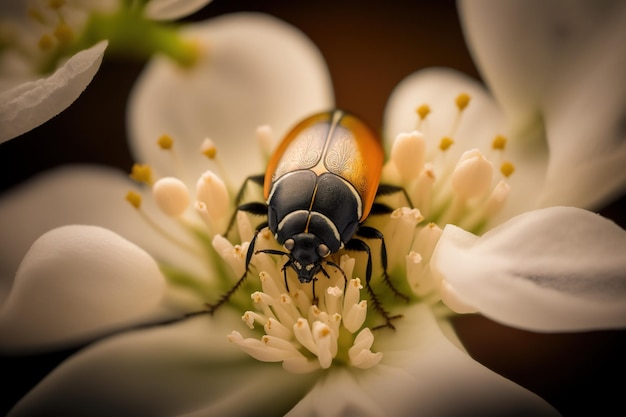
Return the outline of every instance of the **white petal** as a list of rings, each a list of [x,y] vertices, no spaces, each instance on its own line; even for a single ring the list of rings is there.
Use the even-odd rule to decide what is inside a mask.
[[[105,40],[90,48],[79,52],[74,55],[51,75],[42,79],[22,83],[8,90],[0,92],[0,143],[20,135],[40,125],[58,114],[74,102],[91,81],[100,66],[104,52],[108,44]]]
[[[527,133],[536,129],[545,130],[551,157],[546,186],[541,197],[541,205],[573,205],[588,208],[598,207],[616,194],[622,192],[626,184],[626,171],[621,169],[626,156],[626,132],[624,126],[626,102],[626,85],[623,81],[623,70],[626,65],[623,43],[626,36],[626,3],[619,1],[598,2],[582,1],[541,2],[461,1],[460,6],[461,17],[470,47],[483,75],[517,134],[516,140],[528,141]]]
[[[13,287],[0,315],[0,348],[14,350],[54,346],[82,341],[125,324],[136,322],[154,311],[162,299],[165,289],[165,281],[155,261],[143,250],[110,231],[96,226],[75,226],[62,227],[48,232],[36,241],[24,258],[17,272]]]
[[[201,9],[213,0],[152,0],[146,4],[145,12],[147,17],[157,20],[172,20],[187,16]]]
[[[461,301],[474,307],[491,319],[516,327],[538,331],[566,331],[613,328],[626,326],[626,237],[626,232],[612,222],[588,211],[566,207],[555,207],[526,213],[516,217],[478,238],[452,225],[446,227],[435,250],[431,266],[452,288]]]
[[[576,57],[582,49],[592,46],[606,53],[603,43],[607,26],[622,25],[624,4],[620,1],[604,2],[575,1],[543,2],[539,0],[519,2],[484,1],[478,2],[464,0],[459,2],[461,20],[470,49],[488,84],[498,100],[504,106],[512,124],[523,126],[536,117],[544,98],[548,97],[559,78],[571,71],[576,71]],[[619,51],[609,47],[608,54],[622,55]],[[573,91],[577,85],[571,85]],[[581,77],[578,82],[585,82]]]
[[[209,277],[207,266],[198,257],[165,238],[150,227],[124,198],[128,190],[136,187],[125,174],[115,170],[92,166],[74,167],[59,169],[45,173],[13,191],[4,194],[0,201],[0,245],[3,249],[0,253],[0,303],[3,298],[2,294],[7,291],[19,263],[30,246],[39,236],[53,228],[69,224],[90,224],[104,227],[117,233],[150,253],[154,258],[172,265],[181,267],[199,277]],[[187,244],[192,245],[196,243],[180,230],[174,222],[160,212],[150,196],[146,196],[142,205],[147,213],[158,223],[179,239],[184,239]]]
[[[11,416],[55,415],[64,416],[110,416],[201,415],[257,415],[260,409],[272,416],[284,414],[311,384],[311,377],[300,375],[295,376],[284,371],[279,364],[263,364],[249,357],[227,341],[226,336],[230,330],[241,325],[239,318],[232,314],[219,316],[219,320],[204,316],[177,324],[129,334],[106,340],[71,357],[52,372],[17,405]]]
[[[173,175],[171,159],[153,144],[165,132],[173,137],[175,150],[184,161],[188,176],[177,176],[195,180],[207,168],[208,160],[198,152],[204,138],[210,137],[217,146],[217,156],[238,187],[246,176],[263,171],[262,151],[256,149],[256,128],[261,125],[270,125],[276,133],[281,135],[301,118],[312,112],[332,107],[332,93],[330,80],[321,54],[303,34],[287,24],[266,15],[244,13],[223,16],[201,23],[189,26],[185,33],[187,37],[198,40],[206,49],[206,54],[195,67],[188,69],[179,68],[169,60],[157,57],[150,63],[137,82],[129,103],[130,135],[137,160],[150,162],[162,175]]]
[[[484,87],[469,77],[451,69],[431,68],[416,72],[405,79],[395,88],[386,105],[384,123],[384,137],[388,147],[395,136],[402,132],[410,132],[416,129],[418,118],[414,109],[423,104],[428,104],[432,111],[422,124],[421,129],[427,140],[427,152],[437,146],[441,138],[449,135],[454,128],[457,111],[454,99],[461,93],[467,93],[471,98],[469,105],[463,112],[456,133],[453,137],[455,142],[447,152],[446,159],[452,163],[458,160],[463,152],[476,147],[485,155],[493,154],[491,147],[493,139],[500,134],[508,136],[509,132],[501,112]],[[543,183],[548,160],[548,153],[544,146],[529,146],[525,143],[516,143],[510,140],[506,152],[506,159],[512,161],[516,167],[516,172],[507,180],[511,186],[511,190],[506,207],[494,222],[497,223],[514,215],[536,207],[539,196],[537,190]]]
[[[369,416],[400,416],[409,415],[432,416],[496,416],[511,415],[558,416],[557,412],[539,397],[484,367],[453,345],[441,332],[429,309],[422,304],[406,309],[403,319],[396,322],[397,329],[394,334],[376,335],[375,350],[383,352],[383,359],[376,367],[360,372],[352,372],[345,368],[334,369],[319,381],[312,390],[287,416],[320,416],[329,417],[350,415]]]

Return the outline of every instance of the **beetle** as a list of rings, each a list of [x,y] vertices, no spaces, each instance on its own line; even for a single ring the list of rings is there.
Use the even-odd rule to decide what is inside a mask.
[[[401,191],[408,197],[401,187],[380,184],[384,155],[380,141],[366,125],[354,116],[339,109],[312,115],[294,126],[271,156],[265,174],[248,177],[236,197],[237,210],[267,217],[267,221],[260,223],[247,251],[244,274],[237,283],[214,304],[208,304],[209,312],[213,312],[233,294],[246,278],[253,253],[257,252],[286,256],[288,261],[282,266],[287,290],[287,268],[294,269],[300,283],[312,283],[313,296],[316,300],[314,284],[318,273],[330,278],[323,265],[330,265],[343,272],[339,266],[328,259],[329,255],[344,249],[367,253],[366,286],[375,308],[386,320],[386,326],[391,327],[392,316],[384,309],[369,285],[372,273],[372,259],[370,247],[362,238],[380,240],[383,279],[396,295],[409,300],[393,286],[387,274],[387,257],[383,234],[376,229],[362,224],[372,212],[389,212],[391,208],[374,202],[377,195]],[[258,232],[267,226],[284,250],[266,249],[254,252]],[[262,185],[265,202],[240,203],[248,180]],[[231,218],[225,236],[231,230],[235,219],[236,211]]]

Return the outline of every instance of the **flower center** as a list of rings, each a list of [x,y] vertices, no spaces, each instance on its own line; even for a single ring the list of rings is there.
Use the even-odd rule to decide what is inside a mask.
[[[500,159],[501,170],[498,179],[490,160],[477,149],[466,150],[455,163],[450,164],[447,155],[456,144],[454,137],[463,112],[470,103],[470,96],[462,94],[456,100],[457,117],[449,135],[438,139],[429,138],[426,129],[398,135],[393,144],[390,157],[383,171],[383,181],[405,188],[406,194],[382,196],[381,201],[394,209],[390,215],[371,215],[365,222],[383,233],[386,248],[389,283],[383,279],[382,262],[374,262],[372,273],[366,254],[341,250],[328,256],[323,269],[309,284],[300,282],[295,271],[287,267],[292,261],[267,227],[255,232],[255,219],[247,212],[234,210],[243,194],[229,191],[222,178],[226,178],[215,144],[209,138],[202,141],[199,151],[213,163],[219,175],[208,169],[195,182],[195,201],[190,195],[190,187],[177,177],[165,177],[157,179],[149,166],[137,164],[132,169],[131,178],[151,187],[152,199],[161,213],[174,221],[191,239],[182,239],[142,207],[142,193],[130,191],[126,199],[156,231],[192,255],[207,259],[215,272],[210,281],[164,264],[162,268],[171,283],[192,292],[205,303],[216,301],[216,294],[225,294],[214,306],[225,304],[224,309],[237,311],[245,324],[228,334],[228,340],[256,359],[269,362],[280,362],[289,372],[304,373],[338,364],[368,369],[380,362],[383,353],[372,351],[375,333],[393,337],[393,331],[373,332],[380,325],[381,315],[387,322],[406,307],[407,302],[439,303],[443,289],[431,274],[429,263],[445,223],[453,223],[475,232],[481,231],[505,203],[510,189],[505,180],[515,169],[510,162],[502,160],[507,140],[501,135],[493,139],[490,159]],[[175,140],[167,134],[155,141],[164,152],[169,152],[175,165],[184,166],[177,158]],[[257,137],[262,149],[269,150],[272,133],[266,126],[257,130]],[[425,104],[417,109],[418,127],[424,124],[431,110]],[[382,261],[383,243],[376,241],[371,244],[372,258]],[[364,282],[359,278],[372,274],[371,283]],[[397,295],[411,293],[405,301]],[[414,207],[405,207],[408,198]]]

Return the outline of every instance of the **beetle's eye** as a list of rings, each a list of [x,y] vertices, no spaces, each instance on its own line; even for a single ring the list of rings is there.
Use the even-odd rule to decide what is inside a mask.
[[[318,244],[317,251],[318,255],[322,257],[325,257],[329,255],[331,251],[330,250],[325,244],[320,244],[319,246]]]
[[[291,251],[293,250],[294,246],[295,243],[293,239],[288,239],[284,242],[283,246],[286,250]]]

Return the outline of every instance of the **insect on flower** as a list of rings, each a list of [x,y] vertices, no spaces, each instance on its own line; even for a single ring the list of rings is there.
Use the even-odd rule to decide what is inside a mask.
[[[314,301],[316,276],[320,273],[330,278],[323,265],[333,266],[343,272],[338,264],[328,260],[328,256],[342,249],[367,253],[366,285],[374,307],[385,319],[385,326],[394,328],[390,321],[400,316],[391,316],[382,306],[369,284],[372,276],[372,256],[370,246],[362,239],[378,239],[382,245],[380,255],[385,282],[396,296],[409,300],[393,286],[387,273],[387,254],[383,235],[379,230],[363,224],[369,215],[392,212],[388,206],[375,202],[376,196],[405,191],[401,187],[379,183],[384,159],[382,147],[379,140],[365,124],[357,118],[340,110],[314,114],[298,123],[286,136],[271,157],[265,174],[247,177],[236,198],[237,210],[232,217],[225,234],[227,235],[234,224],[237,211],[266,216],[267,220],[259,224],[246,254],[245,272],[232,288],[215,303],[208,305],[210,314],[226,302],[246,279],[253,253],[263,253],[286,256],[288,260],[282,267],[287,290],[287,268],[292,268],[297,274],[300,283],[311,283]],[[284,250],[265,249],[254,252],[258,232],[267,226]],[[252,202],[240,204],[248,181],[263,186],[265,202]]]

